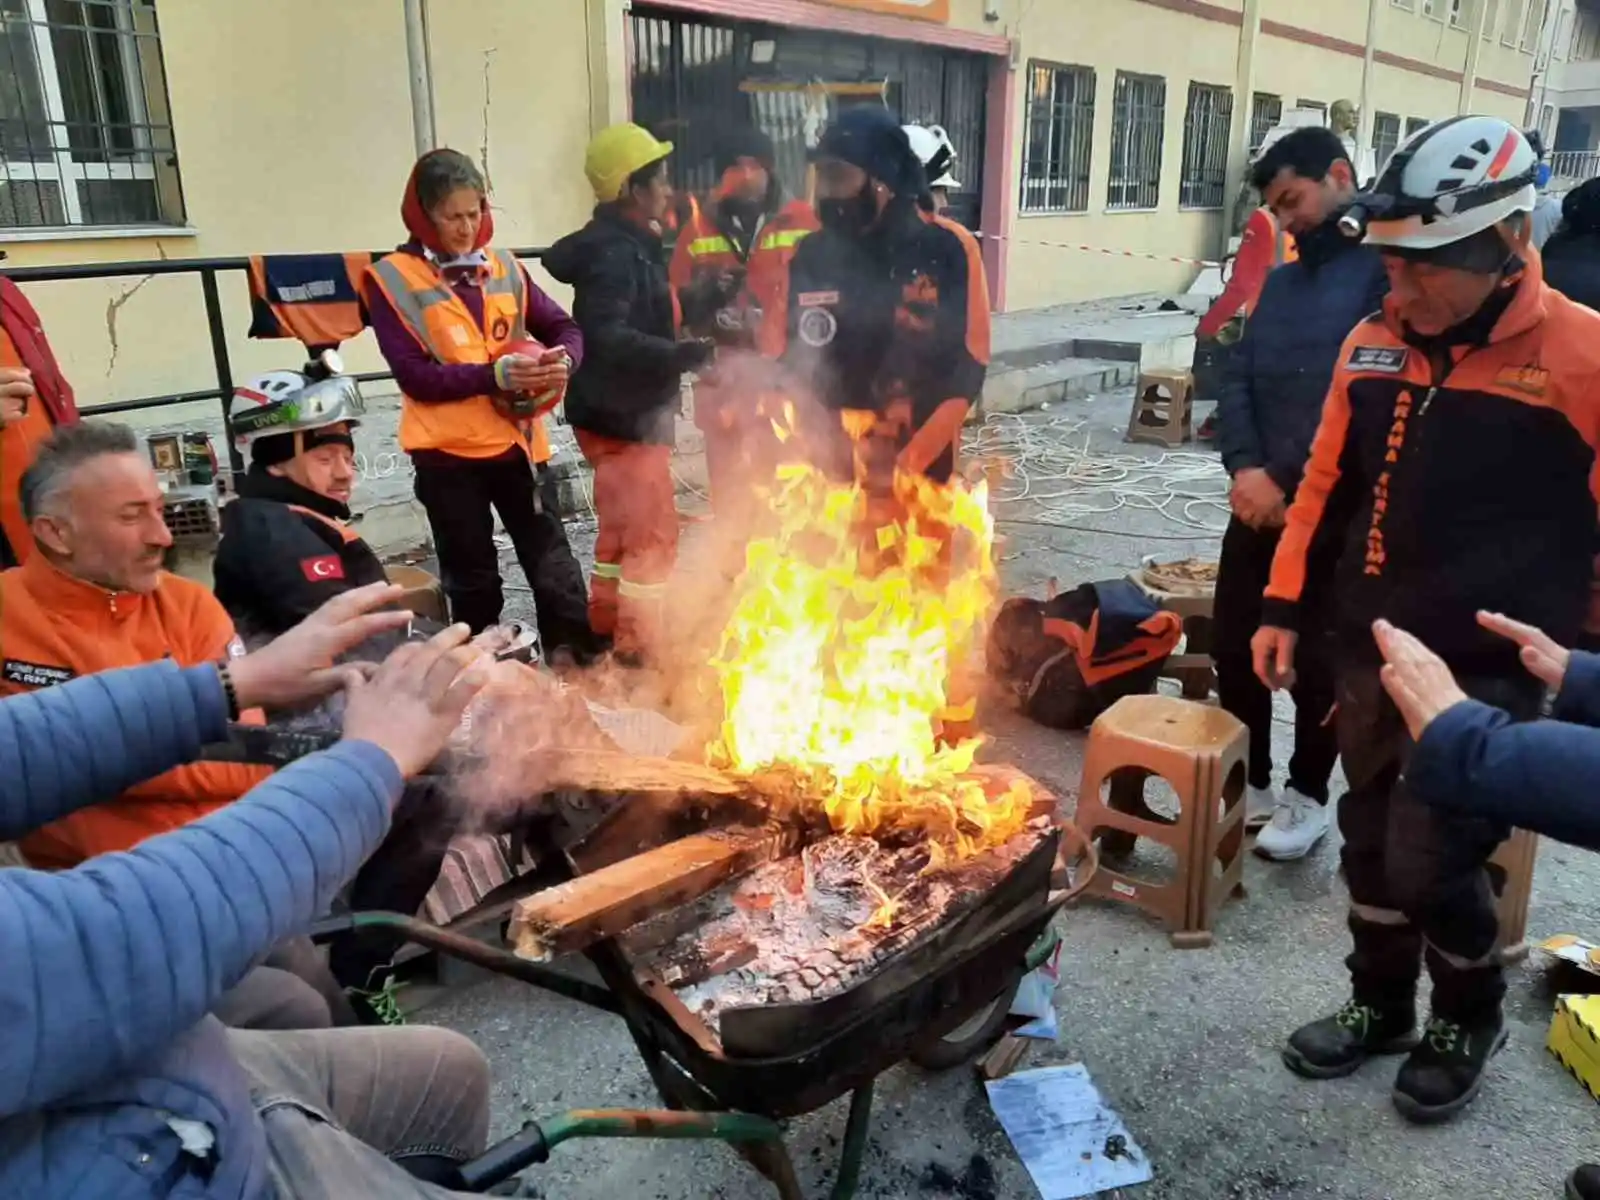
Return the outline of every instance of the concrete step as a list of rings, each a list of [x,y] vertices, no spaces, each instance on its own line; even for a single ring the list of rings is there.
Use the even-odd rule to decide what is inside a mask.
[[[1021,412],[1039,408],[1042,404],[1089,398],[1137,383],[1140,367],[1138,362],[1104,358],[1070,357],[1022,368],[990,372],[979,408],[980,414]]]

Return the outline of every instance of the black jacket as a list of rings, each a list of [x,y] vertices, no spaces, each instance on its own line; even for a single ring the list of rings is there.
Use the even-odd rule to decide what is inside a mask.
[[[239,477],[239,497],[225,505],[221,514],[221,539],[214,566],[214,591],[244,637],[254,634],[278,635],[297,624],[328,600],[347,590],[386,580],[386,573],[376,554],[348,525],[349,508],[286,480],[254,470]]]
[[[1263,625],[1296,629],[1305,595],[1307,551],[1323,528],[1343,540],[1334,606],[1344,655],[1356,661],[1378,662],[1370,624],[1380,616],[1418,635],[1459,674],[1522,677],[1515,645],[1478,627],[1477,611],[1497,611],[1545,630],[1562,645],[1571,645],[1584,622],[1600,537],[1595,446],[1600,445],[1600,316],[1544,286],[1536,258],[1473,319],[1438,337],[1422,338],[1407,331],[1391,310],[1361,322],[1345,343],[1306,468],[1275,557],[1263,607]]]
[[[1297,489],[1344,340],[1362,319],[1378,311],[1388,290],[1384,268],[1378,252],[1343,236],[1331,222],[1299,241],[1300,258],[1271,270],[1242,336],[1227,359],[1218,410],[1218,443],[1227,472],[1262,467],[1289,498]]]
[[[785,362],[809,383],[826,407],[887,413],[895,403],[909,401],[911,428],[920,427],[944,401],[960,398],[976,406],[985,381],[990,351],[990,314],[986,280],[977,243],[968,231],[951,221],[924,213],[908,202],[888,212],[880,230],[860,240],[824,228],[801,241],[791,265]],[[953,470],[953,448],[930,467],[929,477],[943,482]]]
[[[681,407],[680,380],[683,372],[702,361],[698,344],[676,342],[674,305],[661,238],[621,217],[611,206],[601,205],[584,228],[559,240],[542,258],[542,264],[553,277],[574,287],[573,316],[584,335],[584,360],[571,380],[565,403],[566,420],[576,429],[628,441],[671,445],[674,440],[674,417]]]
[[[1553,288],[1574,301],[1600,312],[1600,234],[1574,232],[1563,225],[1547,242],[1542,251],[1546,281]]]

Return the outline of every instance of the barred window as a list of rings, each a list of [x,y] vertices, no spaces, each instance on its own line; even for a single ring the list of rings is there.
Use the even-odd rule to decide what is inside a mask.
[[[1251,123],[1249,138],[1249,149],[1253,150],[1261,146],[1270,130],[1278,124],[1281,119],[1283,110],[1283,102],[1280,96],[1263,93],[1255,93],[1252,100]]]
[[[1027,135],[1023,161],[1021,211],[1025,213],[1074,213],[1088,210],[1096,82],[1094,69],[1031,61],[1028,70]]]
[[[1374,155],[1375,168],[1380,172],[1401,141],[1401,118],[1396,114],[1377,112],[1374,116],[1372,136],[1372,147]]]
[[[1427,118],[1415,117],[1411,117],[1406,119],[1404,135],[1406,139],[1433,123]]]
[[[1326,117],[1328,109],[1328,105],[1324,102],[1318,100],[1306,98],[1299,98],[1296,103],[1296,108],[1303,109],[1314,110]]]
[[[1181,167],[1179,204],[1184,208],[1215,209],[1223,207],[1229,138],[1232,118],[1233,97],[1230,88],[1190,82],[1185,113],[1183,158]]]
[[[1107,203],[1108,209],[1155,209],[1158,205],[1164,143],[1165,83],[1163,78],[1119,71],[1115,78],[1111,157]]]
[[[154,0],[0,0],[0,229],[67,226],[182,225],[184,215]]]

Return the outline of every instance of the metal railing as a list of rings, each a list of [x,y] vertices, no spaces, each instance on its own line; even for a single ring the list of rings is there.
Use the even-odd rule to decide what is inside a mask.
[[[1563,191],[1600,175],[1600,151],[1557,151],[1550,154],[1548,160],[1551,171],[1551,187]]]
[[[217,279],[224,272],[248,272],[249,257],[217,257],[108,263],[3,268],[10,281],[20,284],[190,274],[199,275],[216,380],[215,388],[148,396],[88,406],[81,410],[84,416],[99,416],[213,400],[219,400],[232,468],[243,469],[243,461],[233,443],[228,411],[235,384]],[[388,371],[357,374],[354,378],[361,384],[394,378]],[[545,252],[543,248],[518,248],[510,251],[520,259],[538,259]],[[374,261],[389,251],[374,251]]]

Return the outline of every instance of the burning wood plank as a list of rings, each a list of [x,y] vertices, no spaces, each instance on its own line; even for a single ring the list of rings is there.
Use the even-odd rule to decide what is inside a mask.
[[[725,881],[793,851],[799,839],[799,829],[785,824],[722,829],[687,837],[622,860],[521,901],[512,914],[510,937],[519,956],[540,962],[581,949],[601,939],[619,934],[652,914],[693,901]]]

